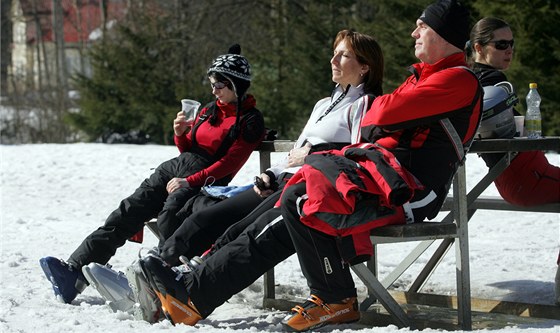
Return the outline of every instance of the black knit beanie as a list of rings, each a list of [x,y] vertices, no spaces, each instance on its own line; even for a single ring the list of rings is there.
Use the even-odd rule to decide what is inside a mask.
[[[439,1],[428,6],[419,18],[419,19],[425,23],[438,33],[443,38],[451,44],[462,50],[465,48],[465,44],[469,38],[470,12],[461,3],[455,0],[439,0]]]
[[[214,72],[219,73],[231,81],[232,85],[237,97],[242,97],[250,86],[251,76],[250,66],[246,58],[240,55],[241,51],[239,44],[234,44],[229,49],[227,54],[218,56],[209,68],[206,74],[210,75]]]

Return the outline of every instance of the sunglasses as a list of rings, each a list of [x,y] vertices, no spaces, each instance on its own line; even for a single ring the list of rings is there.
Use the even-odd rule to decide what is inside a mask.
[[[213,83],[212,82],[210,83],[212,88],[219,90],[225,88],[225,87],[229,87],[229,82],[222,82],[218,81]]]
[[[491,41],[487,43],[493,43],[496,49],[499,50],[505,50],[509,47],[511,46],[512,50],[514,46],[514,41],[513,39],[511,40],[503,40]]]

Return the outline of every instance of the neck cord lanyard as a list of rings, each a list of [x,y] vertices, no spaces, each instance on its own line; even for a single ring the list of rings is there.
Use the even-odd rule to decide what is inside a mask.
[[[343,92],[328,108],[318,119],[316,122],[317,123],[322,120],[325,116],[329,114],[336,105],[340,103],[341,100],[345,97],[349,90],[351,85],[349,84],[345,90]]]

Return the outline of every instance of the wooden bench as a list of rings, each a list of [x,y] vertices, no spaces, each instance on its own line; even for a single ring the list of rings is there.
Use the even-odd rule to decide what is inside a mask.
[[[373,244],[401,242],[424,240],[449,239],[460,239],[459,243],[464,244],[457,252],[457,262],[459,266],[457,281],[458,285],[458,296],[461,300],[461,309],[458,313],[458,321],[463,323],[462,327],[469,330],[471,326],[469,301],[470,297],[468,258],[468,233],[451,221],[443,223],[430,222],[401,225],[391,225],[371,230],[371,239]],[[374,256],[367,265],[363,263],[352,266],[354,272],[368,288],[369,297],[360,303],[361,311],[366,311],[374,301],[378,300],[395,319],[398,326],[403,327],[414,327],[413,323],[400,306],[387,290],[388,286],[381,284],[376,276],[376,259]],[[260,166],[261,172],[270,167],[270,153],[275,152],[286,152],[293,148],[294,142],[290,141],[275,141],[273,142],[265,142],[258,148],[260,159]],[[292,303],[276,299],[275,292],[274,269],[264,274],[264,287],[263,306],[273,308],[284,308]],[[465,184],[460,184],[457,178],[454,188],[458,191],[467,189]]]
[[[362,311],[367,310],[374,301],[378,300],[392,316],[398,326],[414,327],[411,320],[387,290],[402,274],[413,263],[437,240],[443,240],[409,289],[410,293],[417,293],[438,264],[451,245],[456,244],[457,325],[466,331],[472,329],[468,235],[467,222],[477,209],[549,212],[560,213],[560,204],[553,204],[534,207],[522,207],[509,204],[499,197],[480,197],[480,195],[509,164],[517,151],[526,151],[538,149],[547,150],[559,148],[560,137],[534,140],[487,140],[475,141],[469,153],[496,152],[508,152],[506,156],[467,194],[465,166],[459,168],[453,183],[453,196],[447,198],[441,211],[450,211],[441,222],[427,222],[404,225],[394,225],[373,229],[371,233],[371,240],[375,247],[379,244],[422,240],[406,258],[401,261],[397,268],[381,281],[377,280],[377,260],[375,254],[369,262],[352,266],[353,270],[368,288],[369,296],[359,304]],[[263,306],[285,309],[294,302],[276,299],[275,294],[274,268],[264,275],[264,293]],[[279,141],[277,142],[265,142],[259,148],[261,172],[270,166],[270,152],[286,152],[294,146],[292,141]]]
[[[414,327],[414,323],[387,289],[437,240],[441,240],[440,244],[410,287],[407,292],[414,297],[441,260],[452,244],[456,244],[455,259],[456,257],[457,321],[458,327],[464,330],[472,330],[468,233],[467,222],[477,209],[548,212],[560,213],[560,204],[553,204],[534,207],[524,207],[512,205],[497,197],[481,197],[480,195],[507,166],[513,156],[508,154],[467,194],[466,187],[466,175],[464,166],[459,169],[453,180],[453,196],[447,198],[441,210],[450,212],[439,222],[426,222],[403,225],[391,225],[371,230],[371,240],[373,245],[402,242],[421,241],[399,265],[380,282],[377,277],[377,248],[369,262],[352,266],[353,271],[368,288],[368,297],[360,303],[360,310],[365,311],[378,300],[394,319],[393,323],[401,327]],[[505,151],[511,153],[518,151],[541,149],[555,149],[559,147],[560,137],[543,140],[483,140],[474,142],[470,153]],[[271,152],[287,152],[293,148],[294,142],[287,140],[265,141],[257,148],[261,172],[271,166]],[[264,274],[264,287],[263,306],[269,308],[288,309],[296,303],[290,300],[275,299],[275,289],[274,268]],[[148,227],[158,236],[157,228],[152,230],[156,223],[147,223]]]

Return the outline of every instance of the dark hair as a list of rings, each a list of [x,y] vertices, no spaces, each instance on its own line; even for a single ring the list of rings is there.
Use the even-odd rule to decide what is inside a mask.
[[[369,71],[365,74],[364,83],[364,91],[379,96],[383,94],[382,86],[384,67],[384,57],[381,48],[377,42],[372,36],[356,32],[352,30],[342,30],[337,35],[333,44],[334,49],[340,42],[344,40],[347,42],[348,46],[355,54],[359,63],[364,64],[369,66]]]
[[[474,62],[475,53],[474,50],[474,45],[477,43],[484,46],[494,39],[494,31],[503,28],[510,27],[508,23],[501,19],[492,17],[487,17],[478,21],[473,27],[470,34],[470,39],[467,43],[465,49],[466,53],[467,61],[471,67]]]

